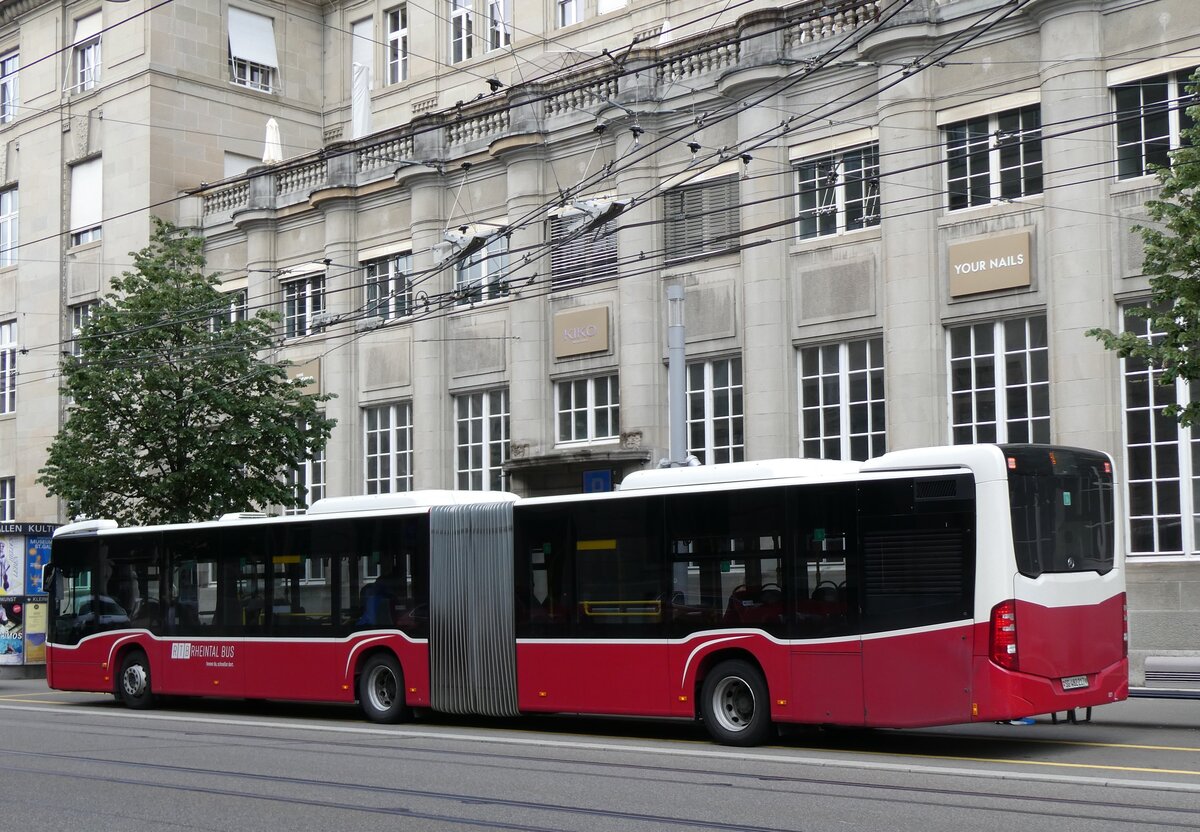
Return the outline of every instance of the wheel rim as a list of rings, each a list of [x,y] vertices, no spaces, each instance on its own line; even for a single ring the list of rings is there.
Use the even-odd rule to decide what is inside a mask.
[[[148,676],[144,667],[140,664],[134,664],[125,668],[122,678],[123,690],[127,696],[136,698],[144,695],[148,688]]]
[[[398,698],[398,681],[395,675],[389,668],[379,667],[374,669],[369,677],[367,689],[370,702],[373,708],[379,711],[388,711],[393,707]]]
[[[714,689],[712,705],[714,714],[719,725],[727,731],[736,733],[746,730],[754,719],[756,705],[754,692],[745,681],[737,677],[727,677],[719,682]]]

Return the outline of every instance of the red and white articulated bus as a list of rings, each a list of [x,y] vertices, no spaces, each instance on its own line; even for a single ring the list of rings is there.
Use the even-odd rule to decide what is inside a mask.
[[[390,724],[417,710],[500,716],[555,712],[699,718],[716,741],[747,746],[768,740],[774,723],[914,727],[1012,719],[1110,703],[1128,696],[1127,621],[1111,459],[1100,453],[1065,447],[978,445],[897,451],[864,463],[791,459],[637,472],[615,493],[520,499],[504,493],[421,492],[321,500],[301,517],[242,516],[204,523],[121,529],[110,521],[87,521],[58,529],[52,551],[48,681],[56,689],[110,692],[133,709],[149,707],[160,694],[360,703],[369,719]]]

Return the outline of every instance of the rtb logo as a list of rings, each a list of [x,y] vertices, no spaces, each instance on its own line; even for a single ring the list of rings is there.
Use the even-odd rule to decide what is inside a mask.
[[[171,648],[171,659],[189,659],[191,656],[191,643],[172,643]]]

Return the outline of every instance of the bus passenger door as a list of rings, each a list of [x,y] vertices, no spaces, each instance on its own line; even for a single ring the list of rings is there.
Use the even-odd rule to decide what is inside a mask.
[[[241,611],[236,596],[237,563],[217,558],[216,530],[198,530],[194,535],[166,540],[168,563],[165,633],[167,637],[160,666],[152,669],[154,690],[171,694],[241,697],[244,693],[244,657],[239,649],[241,639],[230,636],[232,619]]]
[[[863,681],[867,724],[884,727],[912,727],[970,722],[973,654],[974,540],[974,481],[968,474],[881,480],[859,484],[859,543],[863,557],[862,582]]]
[[[853,485],[824,485],[818,488],[800,486],[796,506],[796,566],[790,582],[792,641],[790,664],[792,683],[790,718],[803,723],[817,724],[862,725],[864,720],[862,645],[858,635],[861,556],[855,537],[855,490]]]

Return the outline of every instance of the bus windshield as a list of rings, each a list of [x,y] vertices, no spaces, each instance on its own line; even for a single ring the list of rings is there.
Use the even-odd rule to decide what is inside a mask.
[[[1008,479],[1011,502],[1011,516],[1017,567],[1021,574],[1034,578],[1045,573],[1094,572],[1105,574],[1114,567],[1115,527],[1111,463],[1104,455],[1076,449],[1041,446],[1002,446],[1008,465]]]

